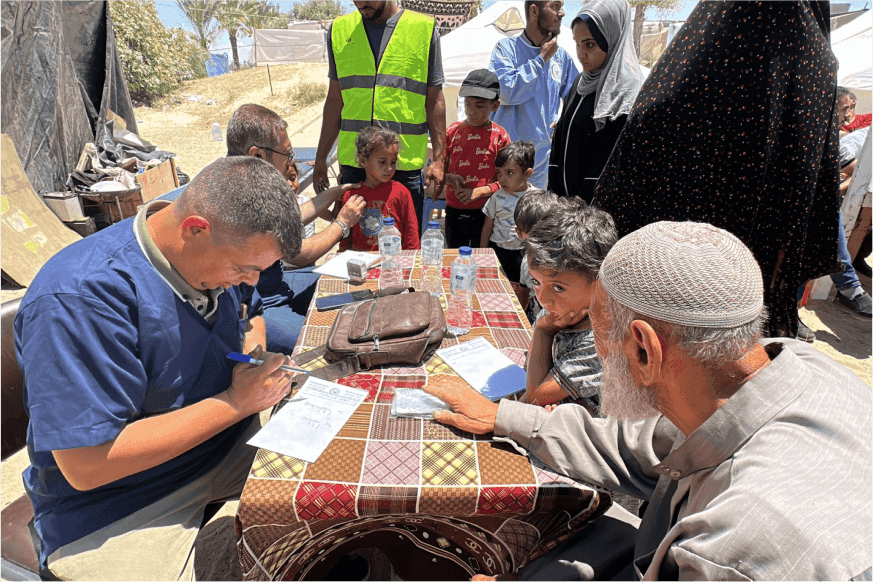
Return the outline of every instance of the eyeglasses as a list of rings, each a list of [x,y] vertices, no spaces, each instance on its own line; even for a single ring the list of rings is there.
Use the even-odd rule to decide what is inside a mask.
[[[269,151],[273,153],[278,154],[284,156],[288,158],[288,164],[294,162],[295,158],[295,154],[293,150],[289,153],[279,152],[281,151],[274,150],[270,148],[262,146],[254,146],[261,149]]]

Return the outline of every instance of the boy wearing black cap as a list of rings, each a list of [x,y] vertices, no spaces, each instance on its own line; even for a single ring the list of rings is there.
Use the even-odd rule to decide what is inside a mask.
[[[499,81],[494,73],[486,69],[478,69],[470,72],[464,81],[459,93],[464,99],[465,120],[451,125],[446,132],[446,231],[448,247],[478,246],[485,216],[481,210],[490,196],[500,188],[496,180],[495,160],[498,152],[512,141],[503,127],[491,122],[490,116],[499,106]]]

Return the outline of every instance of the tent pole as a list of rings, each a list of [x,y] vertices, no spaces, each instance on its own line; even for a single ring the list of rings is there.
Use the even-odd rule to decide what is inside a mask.
[[[269,64],[267,64],[267,69],[271,92],[271,96],[273,96],[273,90],[272,85],[270,72],[269,68]]]

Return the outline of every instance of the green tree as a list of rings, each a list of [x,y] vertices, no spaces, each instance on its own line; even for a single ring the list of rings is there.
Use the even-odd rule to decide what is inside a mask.
[[[295,20],[331,20],[346,13],[345,9],[340,0],[309,0],[294,5],[293,16]]]
[[[215,20],[216,0],[176,0],[177,5],[183,11],[193,27],[195,35],[202,49],[208,51],[210,43],[214,41],[219,31],[218,23]]]
[[[640,52],[642,32],[645,21],[645,14],[648,9],[653,8],[662,16],[676,9],[680,3],[678,0],[629,0],[629,4],[635,9],[633,21],[633,40],[635,49],[638,56]]]
[[[167,30],[159,19],[154,2],[132,2],[121,0],[112,0],[109,5],[116,39],[116,45],[130,92],[134,98],[147,102],[176,88],[181,80],[195,77],[201,74],[205,75],[205,66],[198,64],[204,53],[193,36],[179,29]]]
[[[246,14],[244,26],[247,35],[251,37],[256,29],[267,29],[286,28],[290,18],[288,14],[283,14],[277,6],[269,2],[258,2],[250,2],[246,10]]]
[[[228,34],[231,47],[234,64],[236,68],[240,67],[239,57],[237,43],[237,36],[245,34],[243,30],[245,19],[245,0],[218,0],[216,4],[215,18],[219,24],[219,27]]]

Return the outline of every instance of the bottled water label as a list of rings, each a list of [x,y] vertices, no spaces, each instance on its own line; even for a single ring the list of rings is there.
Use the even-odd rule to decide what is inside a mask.
[[[381,255],[395,255],[399,253],[401,244],[401,238],[398,236],[387,236],[379,238],[379,250]]]

